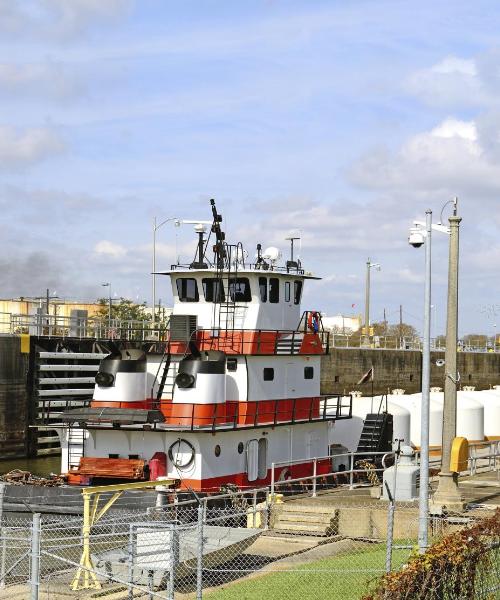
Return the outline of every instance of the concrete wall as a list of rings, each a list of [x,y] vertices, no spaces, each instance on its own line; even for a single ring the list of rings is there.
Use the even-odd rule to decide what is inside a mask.
[[[6,458],[26,455],[28,420],[28,398],[26,386],[27,382],[28,354],[22,354],[20,350],[20,337],[0,336],[0,458]]]
[[[359,389],[365,395],[371,394],[371,382],[357,386],[357,381],[374,365],[374,394],[381,394],[396,388],[403,388],[408,394],[421,391],[421,353],[417,351],[333,348],[327,356],[322,357],[321,376],[321,394],[346,393]],[[459,352],[458,357],[458,368],[461,379],[461,385],[474,385],[478,390],[487,389],[494,385],[500,385],[500,354],[486,353],[471,353]],[[431,358],[431,386],[444,387],[445,367],[437,367],[434,362],[439,358],[444,358],[444,352],[433,352]]]

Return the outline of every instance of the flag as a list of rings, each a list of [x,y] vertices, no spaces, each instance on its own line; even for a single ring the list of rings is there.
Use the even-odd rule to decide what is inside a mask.
[[[373,364],[370,369],[365,373],[357,383],[357,385],[361,385],[369,381],[373,381],[374,379],[374,369]]]

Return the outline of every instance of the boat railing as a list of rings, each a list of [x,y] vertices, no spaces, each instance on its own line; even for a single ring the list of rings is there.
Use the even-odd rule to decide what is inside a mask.
[[[210,415],[204,414],[205,405],[186,403],[168,402],[156,402],[153,408],[161,410],[165,416],[165,426],[173,425],[182,429],[193,430],[219,430],[253,428],[260,426],[275,426],[283,424],[289,424],[347,419],[352,418],[352,396],[336,395],[326,395],[307,398],[300,398],[259,401],[236,402],[214,404]]]
[[[329,342],[330,336],[329,332],[322,330],[316,332],[298,329],[233,329],[228,332],[224,329],[196,330],[193,337],[202,349],[220,350],[229,354],[284,355],[315,354],[327,354],[329,350]]]
[[[271,499],[275,494],[277,489],[283,486],[287,487],[293,484],[304,484],[308,482],[311,486],[311,495],[316,498],[318,479],[333,477],[338,483],[345,484],[352,490],[359,482],[355,481],[361,474],[378,473],[383,472],[389,466],[388,462],[394,462],[394,452],[347,452],[345,453],[333,453],[323,456],[276,462],[271,463],[271,478],[270,489]],[[311,464],[312,472],[309,476],[291,477],[276,479],[277,471],[305,463]],[[378,464],[368,466],[365,461],[374,459],[374,457],[379,459]],[[338,469],[333,468],[333,461],[345,459],[345,464],[341,462]],[[331,468],[318,472],[318,466],[328,463]]]
[[[280,266],[270,265],[266,268],[258,263],[246,263],[242,260],[238,260],[239,266],[238,270],[240,274],[246,271],[255,271],[270,275],[274,272],[281,273],[286,273],[292,275],[306,275],[310,276],[310,274],[305,272],[299,265],[295,266],[289,265]],[[195,267],[188,263],[180,263],[176,264],[171,264],[171,271],[180,271],[191,270]],[[209,269],[217,269],[216,265],[208,261],[208,265]]]

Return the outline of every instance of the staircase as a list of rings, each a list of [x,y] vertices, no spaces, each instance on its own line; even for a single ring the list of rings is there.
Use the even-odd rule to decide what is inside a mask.
[[[338,528],[338,511],[329,506],[320,504],[288,502],[273,505],[271,521],[271,526],[273,533],[279,533],[283,534],[290,533],[300,534],[313,536],[328,537],[337,534]]]
[[[80,462],[80,458],[84,456],[84,451],[85,429],[71,425],[68,429],[68,470],[74,467],[78,467]]]
[[[99,352],[37,351],[34,360],[34,384],[35,422],[39,425],[49,426],[56,423],[60,423],[62,413],[73,408],[81,408],[89,405],[92,398],[95,382],[95,375],[99,368],[100,361],[107,354]],[[59,454],[60,450],[59,440],[56,431],[48,429],[38,430],[37,441],[37,455]]]
[[[357,452],[377,452],[390,451],[393,431],[393,416],[386,412],[380,412],[378,413],[370,413],[366,415],[360,439],[358,443]]]
[[[162,375],[163,386],[159,388],[155,395],[156,401],[159,405],[162,400],[171,400],[173,396],[173,390],[178,370],[179,362],[175,360],[171,360],[166,373],[166,376],[164,376],[167,365],[165,361],[164,365],[164,369]]]

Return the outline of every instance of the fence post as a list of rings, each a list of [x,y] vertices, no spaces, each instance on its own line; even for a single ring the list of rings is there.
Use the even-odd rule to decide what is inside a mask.
[[[5,587],[5,576],[6,548],[6,544],[5,531],[3,525],[3,509],[5,490],[6,483],[0,482],[0,537],[2,544],[1,550],[0,565],[0,588]]]
[[[133,600],[134,591],[133,587],[134,581],[134,525],[131,523],[129,526],[128,554],[128,591],[127,600]]]
[[[198,543],[197,566],[196,596],[196,600],[202,600],[203,590],[203,531],[204,511],[202,502],[198,507],[198,519],[197,523]]]
[[[40,543],[41,513],[34,513],[33,515],[31,535],[31,578],[30,585],[31,591],[30,600],[38,600],[39,596],[40,574]]]
[[[349,489],[352,490],[353,488],[353,480],[354,460],[354,455],[352,452],[350,455],[350,466],[349,485]]]
[[[316,478],[317,474],[317,458],[315,457],[313,461],[313,481],[312,496],[313,498],[317,496],[317,482]]]
[[[256,509],[257,501],[257,492],[256,488],[253,492],[252,507],[253,505],[253,519],[252,524],[253,522],[253,528],[256,528],[256,515],[257,507]]]
[[[275,481],[275,464],[273,461],[271,464],[271,491],[270,489],[271,499],[275,498],[274,497]]]

